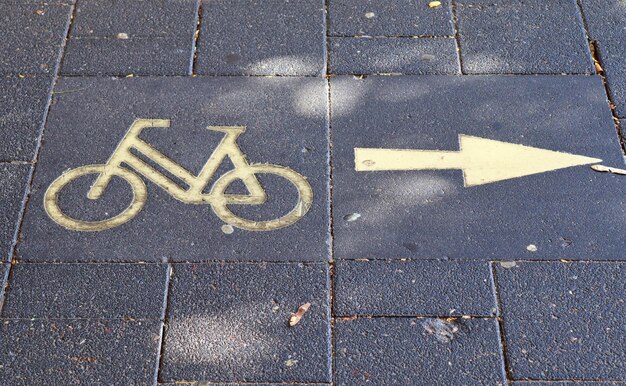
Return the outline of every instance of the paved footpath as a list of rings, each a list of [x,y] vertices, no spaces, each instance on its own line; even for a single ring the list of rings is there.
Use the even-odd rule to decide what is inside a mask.
[[[289,385],[487,385],[546,386],[626,384],[626,176],[592,169],[598,165],[624,169],[626,101],[626,0],[117,0],[0,0],[0,349],[0,385]]]

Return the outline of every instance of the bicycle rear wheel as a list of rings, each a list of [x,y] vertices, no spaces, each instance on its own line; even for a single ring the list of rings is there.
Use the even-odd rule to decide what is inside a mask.
[[[257,165],[250,165],[244,168],[235,169],[224,174],[216,181],[210,193],[214,198],[211,203],[214,213],[226,223],[241,229],[252,231],[268,231],[283,228],[293,224],[304,216],[311,207],[313,198],[313,192],[306,178],[291,169],[277,165],[263,164]],[[228,196],[225,192],[229,185],[236,180],[244,178],[251,174],[271,174],[279,176],[287,180],[297,188],[299,198],[294,208],[289,212],[283,216],[272,220],[260,221],[244,219],[234,214],[227,206],[236,204],[241,202],[228,200]]]

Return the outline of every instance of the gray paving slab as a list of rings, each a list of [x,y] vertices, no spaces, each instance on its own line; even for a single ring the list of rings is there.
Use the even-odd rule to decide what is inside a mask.
[[[443,0],[441,6],[431,8],[428,1],[396,0],[387,1],[381,0],[330,0],[328,4],[329,20],[329,35],[334,36],[358,36],[362,35],[377,36],[454,36],[454,30],[451,9],[449,0]]]
[[[82,36],[105,36],[114,37],[120,33],[125,33],[130,38],[164,36],[170,37],[183,36],[192,37],[196,30],[199,0],[174,1],[170,0],[118,0],[113,3],[94,0],[80,0],[77,5],[71,32],[71,37]]]
[[[626,218],[623,181],[616,176],[594,172],[589,166],[578,166],[475,186],[465,187],[461,170],[355,171],[355,148],[409,149],[459,152],[459,134],[602,159],[603,164],[624,167],[623,159],[601,79],[596,76],[477,76],[473,77],[425,76],[408,77],[369,76],[361,80],[339,75],[331,80],[331,100],[332,104],[334,249],[336,258],[519,259],[619,259],[626,247],[624,240],[615,230],[623,227]],[[464,161],[451,167],[468,169]]]
[[[623,27],[623,21],[626,16],[626,3],[621,0],[580,0],[588,32],[590,39],[603,41],[608,40],[623,39],[626,34]]]
[[[160,377],[160,381],[193,380],[215,382],[330,382],[330,338],[328,288],[328,269],[326,264],[262,263],[204,264],[175,264],[168,302],[168,312]],[[305,303],[310,303],[310,308],[295,327],[287,325],[292,313]]]
[[[0,41],[0,73],[27,74],[54,73],[58,62],[66,35],[71,13],[71,6],[64,4],[8,4],[0,3],[0,33],[3,37]]]
[[[78,3],[69,41],[63,60],[62,74],[73,75],[189,75],[193,66],[194,36],[196,30],[199,1],[136,1],[124,0],[111,4],[105,2],[86,0]]]
[[[167,280],[167,265],[152,264],[16,264],[12,270],[2,313],[3,318],[100,318],[104,319],[119,318],[144,319],[158,319],[162,318],[164,294]]]
[[[0,163],[0,255],[0,261],[10,261],[12,248],[15,240],[16,230],[20,216],[22,212],[28,180],[30,173],[30,165],[16,164]]]
[[[337,385],[372,384],[398,385],[467,384],[502,385],[506,383],[503,371],[497,322],[491,319],[465,319],[452,322],[435,319],[395,318],[360,318],[355,320],[335,319],[335,381]]]
[[[626,313],[626,263],[581,263],[519,262],[508,268],[495,264],[498,293],[502,306],[504,335],[508,364],[514,379],[535,379],[558,380],[569,379],[599,381],[604,380],[626,380],[626,343],[623,338],[625,330],[623,317]]]
[[[0,95],[0,161],[24,161],[29,162],[33,161],[36,149],[43,125],[52,85],[52,77],[44,76],[21,78],[14,76],[0,78],[0,87],[3,91]]]
[[[4,385],[34,385],[44,383],[50,385],[87,384],[91,385],[130,384],[150,384],[154,382],[157,364],[160,326],[159,321],[86,320],[0,320],[0,339],[3,343],[0,347],[0,382]]]
[[[193,61],[193,39],[191,34],[187,40],[179,38],[138,38],[125,40],[116,38],[69,38],[63,59],[61,71],[62,75],[104,75],[125,76],[130,74],[137,75],[190,75]]]
[[[196,73],[206,75],[320,75],[325,72],[326,49],[324,0],[315,0],[287,2],[280,0],[257,1],[253,2],[242,0],[217,0],[203,4],[201,26],[197,52]]]
[[[61,78],[58,83],[54,102],[48,117],[45,140],[34,181],[32,200],[28,205],[18,259],[32,261],[152,261],[247,260],[324,261],[328,259],[328,184],[327,93],[325,80],[317,78],[137,78],[118,79],[88,78]],[[64,171],[91,164],[103,164],[107,161],[136,118],[170,119],[170,128],[156,127],[146,128],[139,137],[193,174],[198,174],[220,142],[228,134],[208,130],[207,126],[246,126],[246,130],[235,141],[250,163],[267,165],[251,167],[267,197],[265,204],[220,204],[211,197],[224,197],[232,202],[234,194],[248,194],[239,174],[229,174],[231,183],[221,185],[222,191],[210,197],[194,195],[213,203],[221,217],[217,216],[208,204],[200,205],[176,192],[178,199],[146,178],[140,177],[147,185],[147,199],[143,208],[122,225],[109,222],[105,231],[84,231],[75,220],[70,226],[60,220],[68,217],[84,221],[108,220],[125,211],[142,185],[136,181],[133,189],[120,177],[114,177],[101,198],[92,202],[85,196],[94,180],[86,176],[69,179],[53,202],[63,214],[49,216],[44,209],[44,196],[48,188]],[[226,157],[204,191],[207,195],[217,179],[235,168]],[[158,167],[165,176],[183,186],[170,172]],[[221,146],[232,154],[237,149]],[[143,160],[154,165],[148,157],[140,156]],[[264,227],[272,230],[252,231]],[[245,170],[243,163],[236,169]],[[266,164],[280,165],[290,170]]]
[[[329,74],[361,74],[384,73],[419,74],[460,74],[460,67],[457,52],[456,41],[452,38],[362,38],[340,37],[330,39],[330,47]]]
[[[497,312],[490,271],[488,263],[476,262],[421,261],[337,261],[335,265],[333,301],[334,301],[334,315],[339,316],[456,316],[468,315],[479,316],[495,316]]]
[[[472,1],[465,1],[457,6],[458,31],[460,40],[461,60],[464,72],[471,74],[548,74],[571,73],[595,73],[581,17],[575,0],[556,0],[548,2],[537,0],[513,0],[513,1],[481,3],[476,4]]]

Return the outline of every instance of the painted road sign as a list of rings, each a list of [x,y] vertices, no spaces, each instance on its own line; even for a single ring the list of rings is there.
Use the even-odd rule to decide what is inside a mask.
[[[193,174],[143,140],[138,137],[145,128],[170,128],[170,119],[136,119],[109,159],[106,164],[85,165],[65,172],[50,184],[43,199],[47,215],[60,225],[71,230],[82,231],[101,231],[122,225],[136,216],[143,207],[147,198],[147,192],[145,184],[138,175],[139,173],[181,202],[189,204],[210,204],[215,214],[227,224],[242,229],[252,231],[266,231],[278,229],[291,225],[305,215],[311,206],[313,198],[313,192],[305,177],[286,167],[272,164],[250,164],[236,142],[238,137],[245,132],[246,128],[242,126],[209,126],[208,130],[225,134],[197,176]],[[113,176],[118,176],[125,180],[132,188],[133,198],[128,207],[118,214],[107,219],[92,221],[79,220],[65,214],[59,206],[58,197],[61,190],[72,181],[89,174],[93,174],[97,176],[87,193],[89,199],[96,200],[102,197]],[[298,198],[294,208],[284,215],[270,220],[249,220],[236,215],[229,209],[227,205],[261,205],[267,201],[267,194],[257,178],[257,174],[270,174],[284,178],[296,187]],[[234,165],[233,169],[221,175],[208,193],[203,193],[223,161],[227,156]],[[183,187],[130,151],[135,150],[143,154],[159,166],[183,182],[188,188]],[[246,187],[248,194],[225,193],[229,186],[236,181],[241,181]],[[123,168],[123,164],[130,166],[133,171]]]
[[[336,259],[566,259],[614,259],[623,253],[626,243],[620,232],[626,224],[626,186],[621,176],[598,173],[589,167],[570,167],[598,162],[617,167],[624,164],[601,79],[587,76],[458,76],[368,76],[360,79],[350,76],[336,76],[331,79],[333,250]]]
[[[137,77],[120,79],[98,78],[60,78],[45,128],[46,138],[33,179],[32,196],[25,211],[18,254],[22,261],[158,261],[257,260],[326,261],[329,253],[328,146],[328,120],[326,80],[319,78],[161,78]],[[110,181],[99,179],[105,170],[112,172]],[[119,217],[128,208],[134,209]]]
[[[460,134],[459,139],[460,151],[444,151],[396,149],[355,148],[355,171],[426,170],[459,169],[463,171],[464,186],[468,187],[485,184],[576,166],[602,162],[599,159],[542,149],[472,136]]]

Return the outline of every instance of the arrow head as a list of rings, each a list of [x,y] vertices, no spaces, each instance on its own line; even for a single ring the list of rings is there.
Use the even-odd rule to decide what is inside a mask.
[[[602,162],[599,159],[543,149],[460,134],[459,136],[460,150],[463,166],[465,187],[475,186],[535,174],[576,166]]]

